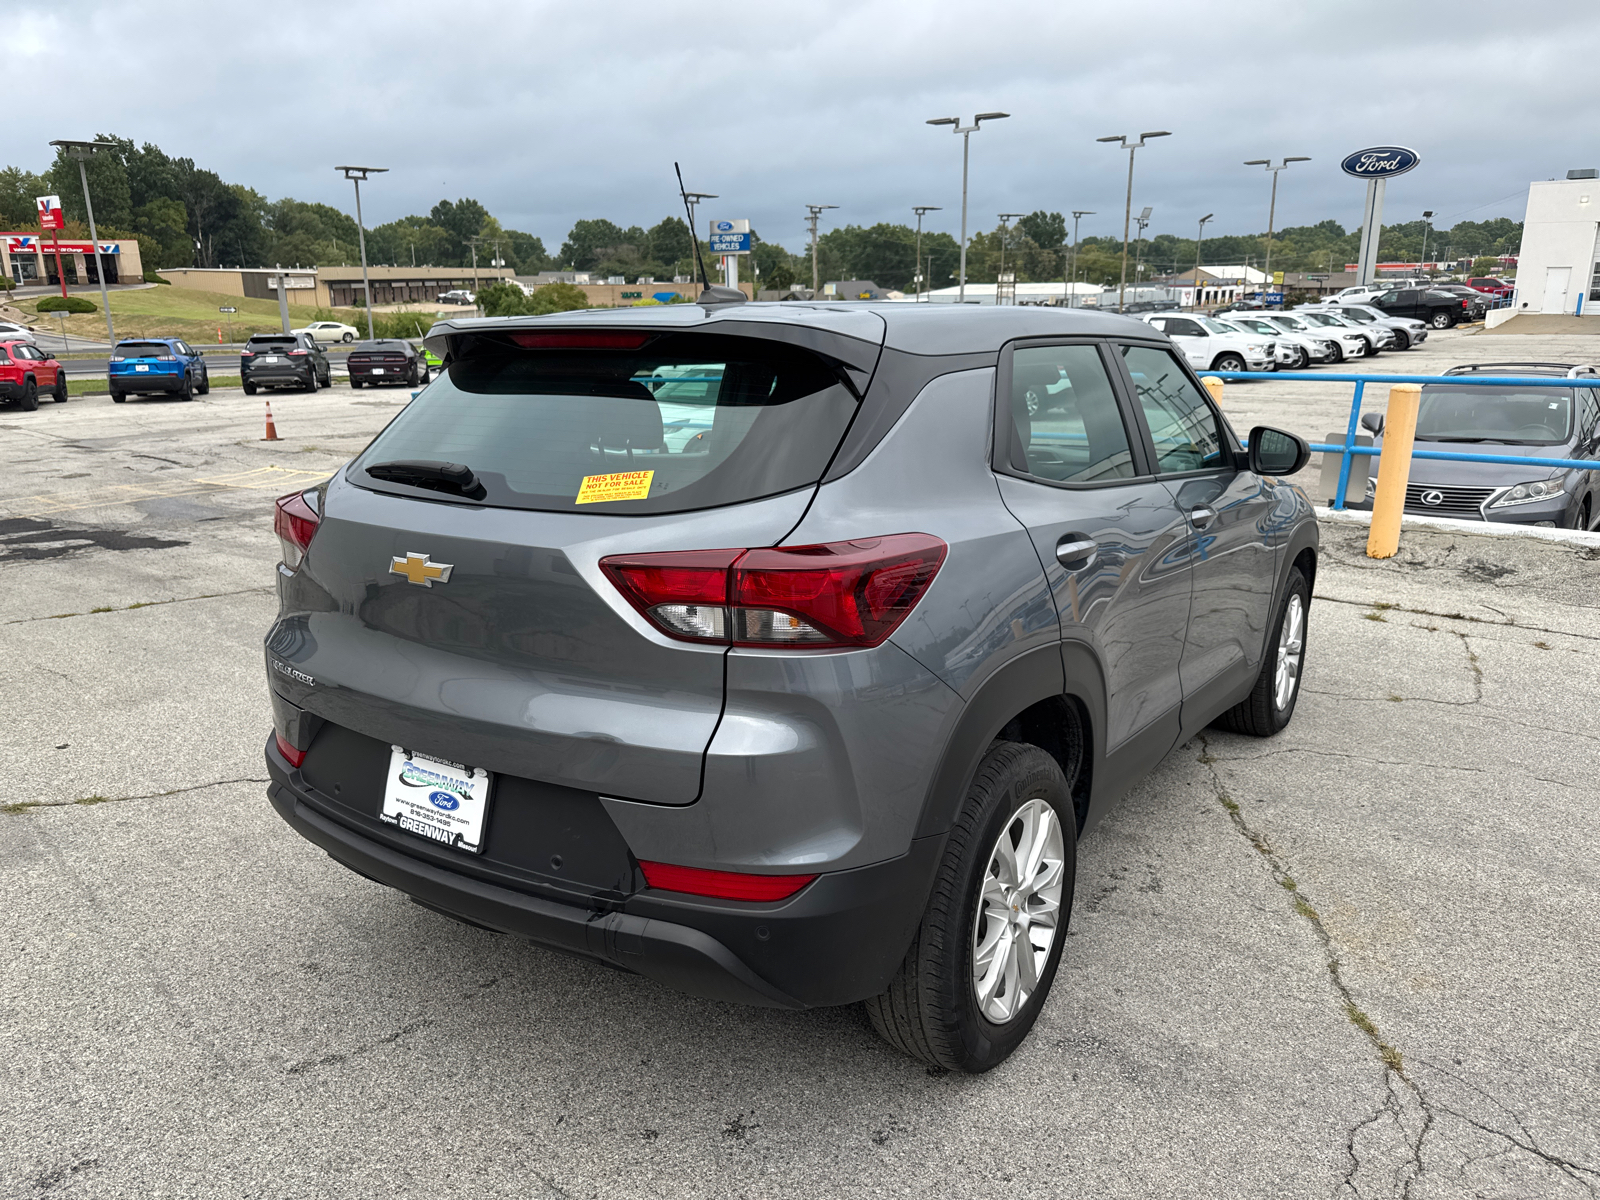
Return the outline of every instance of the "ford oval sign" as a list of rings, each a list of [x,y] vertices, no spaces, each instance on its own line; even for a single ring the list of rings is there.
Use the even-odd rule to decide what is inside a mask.
[[[442,790],[435,790],[430,793],[428,799],[436,807],[445,811],[453,811],[459,808],[460,800],[456,795]]]
[[[1420,158],[1416,152],[1407,148],[1390,146],[1365,149],[1351,154],[1342,161],[1341,167],[1344,172],[1352,176],[1368,179],[1384,179],[1408,172],[1419,164]]]

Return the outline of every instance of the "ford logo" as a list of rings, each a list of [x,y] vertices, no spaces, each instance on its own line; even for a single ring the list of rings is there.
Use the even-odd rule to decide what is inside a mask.
[[[1341,169],[1349,175],[1366,179],[1389,178],[1409,171],[1419,164],[1420,158],[1416,152],[1407,148],[1390,146],[1364,149],[1351,154],[1341,162]]]
[[[1422,503],[1431,506],[1436,506],[1441,504],[1444,499],[1443,493],[1437,490],[1429,490],[1423,492],[1420,497]]]
[[[718,232],[730,232],[733,228],[732,222],[724,220],[717,222],[715,227]]]
[[[460,799],[452,793],[440,790],[436,790],[429,793],[428,799],[436,807],[445,811],[454,811],[460,806]]]

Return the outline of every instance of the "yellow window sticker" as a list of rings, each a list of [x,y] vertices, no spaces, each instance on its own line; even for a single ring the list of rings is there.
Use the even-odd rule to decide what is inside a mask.
[[[584,477],[575,501],[578,504],[639,499],[648,498],[654,474],[653,470],[622,472]]]

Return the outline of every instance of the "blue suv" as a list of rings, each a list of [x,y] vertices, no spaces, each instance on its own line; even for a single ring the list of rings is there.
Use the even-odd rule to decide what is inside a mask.
[[[210,389],[207,369],[200,352],[178,338],[151,338],[125,341],[118,343],[109,362],[108,379],[112,401],[122,403],[130,395],[172,394],[183,400],[192,400],[196,394],[207,395]]]

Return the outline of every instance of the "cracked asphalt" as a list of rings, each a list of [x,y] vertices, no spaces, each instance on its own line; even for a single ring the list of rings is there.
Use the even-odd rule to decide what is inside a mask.
[[[188,406],[79,400],[34,414],[0,411],[8,471],[0,484],[0,700],[9,717],[0,763],[0,1197],[718,1197],[997,1195],[1021,1197],[1585,1197],[1600,1191],[1600,891],[1595,814],[1600,678],[1600,549],[1409,529],[1395,561],[1365,560],[1362,527],[1326,523],[1302,699],[1290,729],[1266,742],[1213,731],[1176,750],[1082,843],[1073,927],[1055,990],[1030,1040],[1006,1066],[978,1079],[931,1072],[887,1049],[855,1009],[794,1013],[728,1007],[451,922],[339,867],[288,830],[265,803],[261,751],[268,721],[259,639],[272,613],[270,498],[339,464],[400,406],[405,393],[283,397],[274,406],[284,443],[259,443],[260,400],[224,391]],[[1224,397],[1239,422],[1291,419],[1305,402],[1260,383]],[[1470,358],[1562,357],[1576,351],[1481,337]]]

